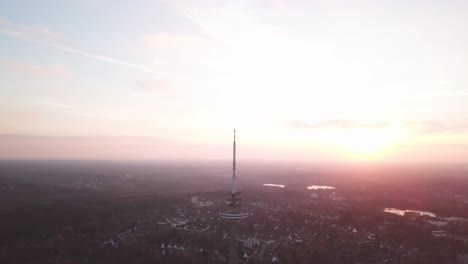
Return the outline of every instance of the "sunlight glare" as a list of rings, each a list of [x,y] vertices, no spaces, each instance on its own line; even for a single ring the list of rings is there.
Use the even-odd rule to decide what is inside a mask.
[[[351,157],[359,159],[377,159],[383,155],[390,148],[394,147],[398,141],[402,140],[402,133],[398,129],[384,128],[386,129],[368,128],[354,128],[356,129],[343,130],[332,133],[330,139],[335,141],[334,143],[340,146],[351,153]]]

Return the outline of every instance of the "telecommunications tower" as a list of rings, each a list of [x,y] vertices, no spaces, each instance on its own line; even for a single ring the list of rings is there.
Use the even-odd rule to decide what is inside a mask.
[[[241,211],[240,206],[240,202],[239,193],[237,192],[236,173],[236,135],[234,130],[233,152],[232,183],[232,190],[230,196],[227,200],[228,201],[227,208],[219,212],[220,217],[224,219],[230,220],[231,229],[230,232],[229,262],[231,264],[237,264],[237,241],[236,222],[242,219],[247,218],[249,213]]]

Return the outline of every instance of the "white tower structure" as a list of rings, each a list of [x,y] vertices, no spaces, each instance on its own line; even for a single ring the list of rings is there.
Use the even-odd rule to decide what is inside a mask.
[[[237,192],[236,174],[236,131],[234,128],[233,150],[233,156],[232,179],[232,192],[233,194]]]
[[[229,264],[237,264],[237,242],[236,221],[248,217],[248,212],[242,212],[240,209],[240,199],[238,198],[239,194],[237,191],[236,172],[236,132],[234,129],[233,152],[232,180],[232,188],[230,197],[227,199],[228,205],[226,209],[219,212],[221,218],[226,219],[231,221],[230,240],[230,249]]]

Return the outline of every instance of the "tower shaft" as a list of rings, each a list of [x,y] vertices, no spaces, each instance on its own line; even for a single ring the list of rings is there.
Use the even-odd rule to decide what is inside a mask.
[[[229,254],[229,264],[237,264],[237,225],[236,221],[231,221],[230,226],[231,224],[230,235]]]
[[[237,264],[237,224],[236,222],[240,220],[248,217],[249,213],[241,211],[240,206],[237,190],[236,177],[236,134],[235,136],[236,131],[234,129],[233,152],[232,179],[232,186],[231,197],[227,200],[229,203],[226,209],[219,212],[220,218],[226,219],[230,221],[230,226],[229,249],[229,264]]]
[[[236,194],[237,192],[236,175],[236,132],[234,129],[233,151],[233,156],[232,179],[232,194]]]

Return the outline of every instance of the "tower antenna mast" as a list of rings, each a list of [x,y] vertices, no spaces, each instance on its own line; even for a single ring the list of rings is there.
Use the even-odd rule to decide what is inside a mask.
[[[232,194],[236,194],[237,192],[236,174],[236,131],[234,128],[234,132],[233,149],[233,158],[232,175]]]
[[[249,213],[241,211],[240,207],[239,198],[238,199],[239,193],[237,192],[236,171],[236,131],[234,128],[233,153],[232,179],[232,188],[230,197],[227,199],[228,203],[227,208],[219,211],[219,214],[222,219],[226,219],[230,221],[231,230],[230,231],[229,261],[230,264],[237,264],[237,236],[236,225],[237,221],[242,219],[247,218]]]

